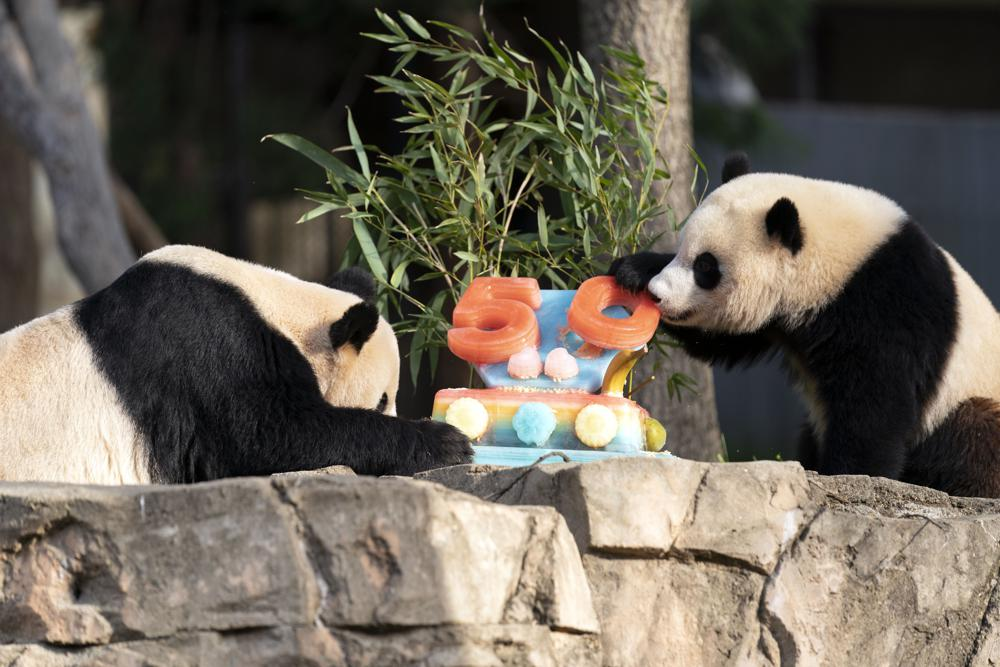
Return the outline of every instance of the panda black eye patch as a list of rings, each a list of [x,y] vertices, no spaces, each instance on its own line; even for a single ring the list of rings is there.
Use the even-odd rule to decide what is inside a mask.
[[[695,260],[693,265],[694,277],[696,285],[701,288],[706,290],[710,290],[716,287],[719,283],[721,279],[721,274],[717,260],[713,254],[706,252],[698,255]]]

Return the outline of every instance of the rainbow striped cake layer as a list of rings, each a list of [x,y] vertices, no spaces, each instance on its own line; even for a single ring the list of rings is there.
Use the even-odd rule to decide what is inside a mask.
[[[625,398],[570,390],[544,390],[507,387],[490,389],[444,389],[436,393],[432,418],[453,423],[473,438],[474,444],[483,446],[528,448],[540,450],[580,450],[625,453],[637,453],[645,450],[645,421],[649,414],[635,402]],[[525,442],[522,438],[531,430],[526,430],[524,412],[515,424],[515,416],[530,403],[534,412],[545,411],[538,404],[548,407],[555,418],[554,430],[542,442]],[[483,433],[477,437],[467,431],[467,425],[457,423],[449,409],[459,399],[471,399],[481,405],[488,420]],[[604,444],[596,447],[592,432],[614,436]],[[592,441],[589,447],[577,435],[578,424],[585,424],[587,428],[584,438]],[[586,419],[577,420],[582,409],[596,405],[602,408],[590,408]],[[483,414],[479,407],[472,404],[475,414]],[[461,407],[466,408],[471,402],[466,400]],[[606,438],[597,438],[596,442],[605,442]]]

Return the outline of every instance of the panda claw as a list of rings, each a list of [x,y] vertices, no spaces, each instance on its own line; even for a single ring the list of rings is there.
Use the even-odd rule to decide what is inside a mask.
[[[443,422],[424,419],[412,423],[417,427],[417,440],[414,444],[415,472],[431,469],[463,464],[472,462],[473,450],[467,437],[455,427]]]
[[[615,259],[610,266],[608,274],[614,277],[617,284],[628,291],[635,293],[646,289],[648,283],[672,260],[672,255],[668,255],[649,252],[642,252],[635,254]]]

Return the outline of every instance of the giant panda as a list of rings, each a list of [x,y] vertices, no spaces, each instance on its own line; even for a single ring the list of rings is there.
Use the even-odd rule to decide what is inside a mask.
[[[0,335],[0,479],[110,484],[188,483],[234,476],[255,475],[344,464],[363,474],[401,474],[470,461],[472,451],[466,438],[452,426],[428,420],[410,421],[394,417],[400,357],[393,332],[371,303],[375,289],[371,276],[356,268],[334,275],[328,287],[198,247],[170,246],[146,255],[106,288],[74,304]]]
[[[950,254],[938,247],[895,201],[873,191],[841,183],[774,173],[750,173],[745,154],[726,161],[722,183],[691,215],[683,228],[676,255],[641,253],[616,260],[610,270],[620,285],[633,290],[647,289],[658,303],[664,327],[697,359],[729,365],[747,363],[779,351],[808,405],[808,420],[803,430],[802,450],[818,452],[818,471],[827,474],[862,474],[892,478],[937,488],[955,495],[1000,497],[1000,317],[987,297]]]

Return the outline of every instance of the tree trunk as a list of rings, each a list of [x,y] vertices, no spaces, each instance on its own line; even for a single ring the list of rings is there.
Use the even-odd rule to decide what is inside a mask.
[[[76,59],[60,28],[58,10],[55,0],[8,0],[0,3],[0,117],[31,155],[41,163],[48,176],[61,250],[86,291],[92,292],[107,285],[135,260],[135,256],[128,243],[114,198],[111,178],[100,137],[86,107]]]
[[[588,50],[587,57],[597,64],[604,59],[599,45],[610,45],[622,48],[634,47],[646,63],[649,77],[662,83],[667,90],[669,102],[669,115],[659,142],[659,149],[670,168],[672,179],[666,198],[677,220],[683,220],[693,208],[691,188],[695,165],[688,149],[692,142],[689,66],[689,9],[687,0],[580,0],[583,42]],[[702,460],[715,460],[721,452],[721,439],[716,408],[713,376],[709,367],[689,357],[680,350],[675,350],[664,360],[655,380],[646,385],[636,397],[653,415],[662,419],[669,434],[667,447],[679,456]],[[681,403],[668,398],[666,379],[673,372],[682,372],[697,382],[697,397],[685,391]],[[655,232],[665,232],[657,242],[656,249],[663,252],[676,250],[677,236],[665,215],[652,227]],[[639,381],[654,374],[655,355],[648,355],[637,367],[635,377]]]
[[[35,317],[37,307],[39,275],[39,255],[32,227],[31,192],[32,183],[30,159],[5,126],[0,122],[0,334]]]

